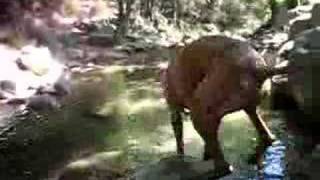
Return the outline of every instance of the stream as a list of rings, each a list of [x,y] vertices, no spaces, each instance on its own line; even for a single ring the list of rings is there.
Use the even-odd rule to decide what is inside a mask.
[[[135,170],[156,162],[165,157],[175,155],[175,142],[169,119],[169,114],[164,100],[162,96],[158,76],[158,70],[153,66],[123,66],[115,65],[99,70],[83,73],[75,73],[73,83],[74,92],[66,101],[62,109],[48,112],[42,112],[40,117],[36,112],[30,114],[27,118],[23,119],[10,131],[0,138],[0,180],[36,180],[41,179],[56,180],[60,175],[60,180],[79,180],[92,178],[101,179],[124,179]],[[233,174],[221,179],[256,179],[256,167],[248,164],[247,160],[252,153],[257,142],[257,135],[253,126],[243,112],[238,112],[226,116],[220,129],[220,137],[227,160],[234,166],[235,170]],[[283,179],[285,174],[284,160],[285,144],[279,141],[267,150],[264,172],[264,179],[271,180]],[[203,142],[193,128],[190,121],[187,117],[184,124],[185,147],[187,155],[200,159],[203,151]],[[274,129],[280,126],[280,122],[271,120],[267,122]]]

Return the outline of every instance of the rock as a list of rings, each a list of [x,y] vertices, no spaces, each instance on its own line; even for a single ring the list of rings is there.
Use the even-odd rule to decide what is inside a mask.
[[[294,94],[295,99],[298,101],[300,106],[306,111],[310,111],[311,115],[312,113],[309,108],[320,106],[320,93],[313,93],[316,92],[320,92],[320,86],[317,86],[317,79],[320,78],[320,27],[305,31],[298,36],[295,40],[295,44],[293,49],[289,55],[291,65],[298,68],[302,70],[302,73],[292,74],[289,77],[289,82],[294,89],[296,90]]]
[[[47,94],[44,94],[40,95],[36,95],[29,98],[28,97],[27,103],[27,107],[34,111],[40,111],[56,109],[60,107],[60,104],[57,98],[54,96]]]
[[[306,20],[300,20],[296,21],[291,25],[289,34],[289,38],[292,39],[298,34],[304,31],[305,30],[310,29],[312,26],[309,19],[304,19]]]
[[[33,72],[35,74],[40,76],[46,74],[48,71],[53,59],[50,52],[48,48],[44,47],[37,47],[30,45],[23,47],[21,51],[21,55],[19,56],[17,64],[21,64],[22,70],[29,70]]]
[[[61,75],[58,79],[53,85],[56,97],[57,96],[63,97],[71,94],[72,87],[71,86],[71,72],[66,72],[62,74]]]
[[[201,161],[192,157],[186,157],[173,156],[160,160],[159,162],[143,167],[134,174],[131,178],[133,180],[187,180],[187,179],[199,177],[198,179],[201,180],[201,179],[206,180],[208,177],[201,177],[201,175],[209,171],[213,170],[213,161]]]
[[[320,141],[320,135],[319,131],[320,125],[320,114],[318,110],[320,106],[320,87],[318,80],[320,77],[320,27],[316,27],[302,32],[294,38],[288,47],[288,64],[290,70],[286,78],[287,80],[273,86],[274,88],[273,99],[274,103],[273,108],[282,111],[288,132],[295,137],[289,141],[286,154],[287,169],[288,179],[318,179],[319,175],[319,165],[320,161],[319,154],[319,150],[317,150],[316,146]]]
[[[120,180],[126,175],[125,171],[127,170],[125,166],[119,167],[117,166],[119,157],[124,155],[120,152],[114,151],[116,152],[109,152],[99,153],[91,156],[71,163],[67,165],[59,175],[58,180],[92,180],[90,179],[99,180]]]
[[[16,85],[13,81],[7,80],[3,80],[1,81],[0,82],[0,100],[4,100],[14,97],[16,90]]]
[[[112,171],[108,170],[101,170],[93,168],[92,169],[88,168],[76,168],[74,169],[68,169],[68,171],[65,171],[64,174],[61,175],[58,180],[116,180],[120,179],[121,176],[118,174]]]
[[[111,50],[109,50],[105,52],[104,55],[105,58],[117,60],[123,59],[127,59],[129,58],[127,54],[123,52],[119,51]]]
[[[279,85],[274,86],[275,97],[274,98],[275,105],[274,106],[283,111],[285,116],[286,122],[294,134],[301,134],[312,139],[314,143],[320,142],[320,135],[318,130],[320,127],[320,113],[317,113],[317,110],[320,106],[320,87],[318,80],[320,77],[320,27],[319,27],[304,31],[298,35],[293,41],[293,47],[288,52],[288,62],[289,70],[286,81],[281,81]]]
[[[319,178],[320,176],[319,168],[320,166],[320,149],[315,148],[312,153],[305,153],[305,150],[301,149],[299,150],[303,152],[298,153],[300,152],[299,151],[297,147],[292,147],[292,144],[286,151],[286,155],[287,169],[287,173],[290,179],[306,179],[315,180]]]
[[[304,31],[305,30],[313,28],[320,25],[320,4],[315,4],[312,8],[311,10],[309,5],[303,10],[306,10],[299,13],[297,13],[298,11],[299,10],[292,11],[291,14],[294,12],[297,14],[292,20],[291,19],[289,24],[291,25],[290,29],[289,36],[291,39],[295,38],[296,35]]]
[[[50,51],[47,47],[37,47],[32,45],[28,45],[23,47],[20,51],[16,49],[12,49],[5,47],[0,47],[0,51],[5,57],[0,63],[0,93],[1,105],[7,105],[20,108],[25,107],[24,105],[34,110],[50,109],[59,107],[63,97],[67,96],[71,93],[70,74],[67,70],[66,67],[53,57]]]
[[[309,14],[312,9],[313,6],[311,5],[305,5],[301,6],[298,6],[295,8],[288,11],[289,20],[290,18],[291,20],[297,17],[302,15],[303,14],[307,14],[305,13]]]
[[[312,10],[311,24],[314,26],[320,26],[320,2],[319,4],[315,4]]]
[[[112,34],[91,34],[88,39],[88,44],[94,46],[98,46],[109,47],[114,45],[114,39]]]
[[[76,60],[82,59],[86,56],[85,55],[84,51],[80,49],[70,48],[68,49],[66,49],[66,56],[69,58],[67,59]]]
[[[16,85],[15,82],[8,80],[4,80],[0,81],[0,91],[5,91],[10,93],[14,93],[16,89]]]

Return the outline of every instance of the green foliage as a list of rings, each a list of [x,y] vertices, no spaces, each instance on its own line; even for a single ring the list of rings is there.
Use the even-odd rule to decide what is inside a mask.
[[[230,0],[228,0],[224,1],[224,2],[220,8],[220,18],[219,15],[217,21],[222,29],[229,28],[237,27],[241,27],[244,23],[245,19],[245,17],[243,14],[245,7],[243,4],[238,1]]]
[[[250,0],[224,0],[221,4],[216,6],[212,9],[206,10],[203,12],[209,12],[205,15],[209,22],[217,24],[222,30],[228,30],[238,28],[236,29],[247,27],[249,23],[256,21],[264,22],[266,18],[270,12],[265,10],[268,9],[268,2],[265,0],[254,1]]]
[[[299,0],[271,0],[271,4],[273,4],[277,7],[284,6],[288,7],[290,9],[295,8],[298,4],[299,6]],[[304,3],[302,2],[304,1],[300,0],[301,3]]]
[[[135,5],[131,6],[133,10],[130,19],[127,33],[131,36],[139,34],[143,37],[154,36],[161,36],[160,39],[164,38],[168,40],[171,35],[177,37],[173,39],[181,39],[184,35],[189,36],[186,32],[194,31],[198,31],[197,34],[200,35],[204,31],[211,32],[211,33],[219,31],[233,31],[241,29],[246,29],[245,32],[250,32],[265,22],[270,16],[270,11],[268,10],[270,7],[269,0],[228,0],[220,1],[190,0],[185,0],[173,1],[165,0],[163,1],[152,1],[152,6],[147,9],[143,8],[147,1],[135,1]],[[207,26],[209,24],[219,28],[208,29]],[[179,6],[174,2],[178,2],[182,5]]]

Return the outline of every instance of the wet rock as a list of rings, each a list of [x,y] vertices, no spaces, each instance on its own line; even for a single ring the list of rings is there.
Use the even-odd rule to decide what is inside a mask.
[[[104,53],[105,58],[110,59],[118,60],[123,59],[127,59],[129,58],[127,54],[123,52],[119,51],[111,50],[109,50]]]
[[[36,74],[37,75],[43,75],[47,73],[49,69],[50,63],[52,63],[52,59],[53,59],[50,52],[48,48],[44,47],[37,47],[30,45],[22,48],[21,53],[19,57],[16,62],[17,62],[18,66],[23,67],[19,69],[25,70],[29,70]]]
[[[56,109],[60,107],[60,104],[57,98],[57,97],[48,94],[45,94],[41,95],[36,95],[27,99],[27,107],[31,109],[31,110],[38,111],[51,110]]]
[[[320,78],[320,66],[319,62],[320,56],[320,27],[306,31],[298,36],[295,40],[295,44],[293,50],[289,53],[290,63],[293,67],[299,68],[301,72],[289,74],[289,83],[294,90],[293,94],[299,105],[301,107],[306,111],[312,113],[309,108],[314,107],[320,106],[318,102],[320,99],[320,93],[314,93],[319,92],[320,86],[317,86],[317,79]]]
[[[56,93],[54,94],[57,96],[63,97],[71,94],[71,89],[72,91],[70,72],[66,72],[65,74],[62,74],[54,84],[53,86]]]
[[[320,86],[318,82],[320,75],[320,26],[300,33],[294,40],[293,46],[288,53],[289,72],[287,76],[287,81],[283,81],[278,85],[276,85],[274,90],[275,94],[274,98],[275,108],[278,104],[279,109],[283,111],[285,116],[286,122],[288,124],[288,128],[295,134],[301,134],[307,139],[312,139],[313,143],[320,143],[319,132],[320,125],[319,121],[320,115],[317,111],[318,107],[320,107]]]
[[[289,18],[292,20],[293,19],[297,17],[302,15],[303,14],[309,14],[311,11],[313,7],[313,5],[305,5],[301,6],[298,6],[295,8],[288,11]]]
[[[213,161],[201,161],[197,159],[190,157],[185,156],[185,157],[174,156],[163,159],[156,163],[142,168],[135,173],[131,178],[133,180],[162,180],[166,179],[167,180],[185,180],[198,177],[199,180],[207,180],[206,176],[200,176],[209,171],[213,170]]]
[[[320,2],[319,4],[315,4],[312,10],[311,24],[314,26],[320,26]]]
[[[8,80],[3,80],[1,81],[0,82],[0,92],[5,91],[9,93],[10,93],[14,94],[16,89],[16,85],[15,82]]]
[[[298,15],[290,21],[290,25],[291,25],[290,29],[289,36],[291,39],[295,38],[296,35],[306,30],[314,28],[320,25],[320,4],[315,4],[312,8],[312,10],[309,5],[305,10],[305,11],[300,12],[299,15]]]
[[[27,66],[24,64],[20,58],[19,58],[15,61],[18,68],[23,71],[29,70]]]
[[[293,38],[298,34],[303,31],[307,29],[309,29],[313,26],[310,24],[310,20],[308,19],[304,20],[299,20],[294,23],[293,24],[290,29],[290,38]]]
[[[5,93],[1,92],[0,93],[0,100],[5,99],[6,99],[6,97]]]
[[[58,180],[93,180],[91,179],[98,180],[119,180],[121,177],[121,175],[109,170],[100,170],[92,168],[93,169],[87,168],[83,168],[85,169],[78,168],[80,169],[70,169],[60,176]]]
[[[320,105],[320,87],[318,80],[320,77],[320,27],[313,27],[313,28],[305,30],[295,36],[287,49],[287,58],[290,71],[284,81],[282,81],[274,86],[273,100],[274,106],[272,107],[282,111],[288,132],[291,138],[287,148],[285,157],[287,179],[318,179],[320,175],[319,176],[320,153],[316,146],[320,141],[320,135],[319,131],[320,125],[319,121],[320,115],[318,112]]]
[[[47,94],[55,96],[59,98],[61,98],[63,97],[71,94],[71,88],[72,90],[71,83],[71,72],[68,71],[70,70],[64,70],[66,71],[62,74],[60,76],[56,81],[51,84],[46,84],[45,86],[41,86],[37,88],[36,89],[36,94],[38,95]]]
[[[71,49],[67,49],[66,52],[67,57],[72,60],[77,60],[82,59],[86,56],[85,55],[84,51],[80,49],[70,48]]]
[[[5,104],[16,107],[20,107],[20,105],[25,105],[34,110],[57,108],[64,97],[71,93],[70,72],[67,71],[66,67],[53,57],[50,51],[47,47],[38,47],[31,45],[27,45],[20,50],[7,48],[9,47],[0,47],[0,52],[6,57],[0,63],[0,93],[1,105]]]
[[[127,171],[125,165],[122,167],[116,167],[117,161],[118,158],[124,154],[116,151],[115,152],[111,152],[99,153],[91,156],[71,163],[66,166],[58,176],[58,180],[89,180],[93,179],[96,180],[116,180],[125,179],[126,171]]]
[[[320,166],[320,150],[319,148],[315,148],[311,153],[305,153],[305,150],[292,145],[287,148],[286,155],[286,169],[288,177],[287,179],[300,179],[317,180],[320,176],[319,168]]]
[[[97,46],[110,47],[114,45],[115,44],[114,39],[112,34],[91,34],[88,38],[88,44],[93,46]]]
[[[6,101],[7,106],[8,105],[15,106],[19,105],[17,106],[22,105],[23,105],[27,103],[27,100],[23,98],[13,98]]]

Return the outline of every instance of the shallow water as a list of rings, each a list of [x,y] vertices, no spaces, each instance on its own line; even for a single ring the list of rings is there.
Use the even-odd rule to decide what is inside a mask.
[[[164,157],[175,154],[175,142],[170,123],[166,103],[162,97],[158,78],[158,72],[154,67],[122,66],[110,66],[104,70],[74,75],[74,94],[67,99],[63,109],[53,112],[46,112],[42,118],[38,119],[33,115],[15,128],[15,132],[8,135],[0,145],[0,179],[21,180],[30,179],[34,180],[46,178],[55,179],[66,165],[79,162],[89,164],[93,162],[102,169],[111,167],[125,174],[128,171],[159,160]],[[236,170],[232,176],[222,179],[254,179],[256,175],[255,167],[247,163],[247,159],[254,151],[257,136],[255,130],[245,114],[241,111],[233,114],[226,116],[220,130],[220,138],[227,160],[233,164]],[[264,171],[265,179],[283,178],[283,168],[281,164],[284,148],[282,143],[269,148],[266,154],[266,165]],[[184,129],[186,154],[201,159],[203,148],[203,142],[192,126],[191,122],[186,118]],[[110,160],[108,153],[115,153],[119,155]]]
[[[276,141],[273,145],[269,147],[265,153],[265,159],[263,173],[263,178],[266,180],[280,180],[284,178],[285,172],[284,162],[285,150],[286,148],[284,144],[280,141]]]

